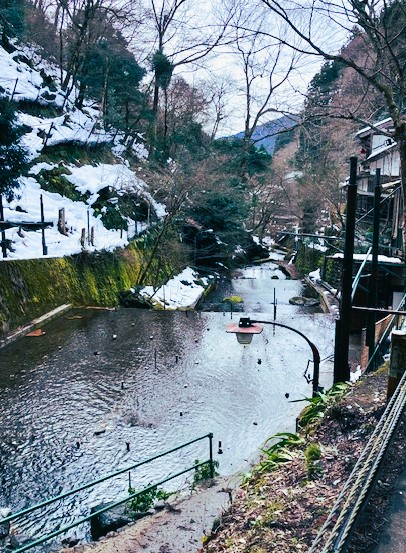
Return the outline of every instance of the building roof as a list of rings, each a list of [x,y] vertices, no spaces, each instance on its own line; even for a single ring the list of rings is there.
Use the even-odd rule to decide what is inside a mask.
[[[373,124],[375,128],[383,127],[387,124],[393,121],[392,120],[392,119],[393,118],[389,117]],[[358,131],[355,135],[355,136],[359,136],[363,134],[367,133],[372,130],[375,130],[370,126],[366,126]]]
[[[397,143],[397,142],[392,139],[388,138],[388,141],[384,144],[374,149],[370,155],[367,159],[368,160],[374,159],[375,158],[391,149],[398,144]]]

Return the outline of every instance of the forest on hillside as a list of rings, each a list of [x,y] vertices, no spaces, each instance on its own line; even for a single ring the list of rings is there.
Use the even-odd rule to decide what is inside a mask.
[[[297,3],[262,0],[247,4],[237,0],[196,4],[188,0],[0,0],[1,47],[12,53],[18,42],[34,44],[41,56],[53,62],[59,69],[58,85],[68,96],[75,90],[75,107],[82,110],[90,103],[99,111],[99,126],[121,135],[131,167],[143,164],[146,177],[155,187],[156,198],[168,206],[167,226],[194,227],[194,238],[197,231],[213,230],[222,242],[229,244],[232,252],[248,231],[261,237],[298,223],[306,232],[342,227],[343,199],[339,185],[348,175],[348,156],[358,153],[354,135],[361,127],[388,116],[394,120],[393,133],[401,149],[406,147],[403,109],[405,80],[404,35],[406,9],[404,0],[383,3],[350,1],[348,9],[340,9],[341,3],[318,1]],[[20,110],[46,116],[58,108],[47,103],[17,102],[1,97],[1,192],[12,196],[28,164],[18,140],[24,130],[15,125],[15,114]],[[321,29],[323,18],[329,18],[337,33],[331,35],[331,49],[311,28],[307,19],[313,11]],[[305,90],[298,95],[298,76],[305,80],[307,54],[317,55],[322,65]],[[277,137],[271,153],[256,143],[258,128]],[[243,127],[237,137],[219,138],[238,112]],[[148,151],[148,161],[139,160],[130,146],[142,138]],[[221,59],[233,64],[233,71],[211,71]],[[270,121],[289,116],[290,124],[285,128],[271,125]],[[49,82],[50,97],[56,83]],[[308,37],[301,26],[309,29]]]

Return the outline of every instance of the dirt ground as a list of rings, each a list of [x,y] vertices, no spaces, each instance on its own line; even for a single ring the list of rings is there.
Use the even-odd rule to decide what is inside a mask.
[[[330,509],[385,408],[387,373],[382,370],[354,385],[340,401],[328,410],[319,425],[301,433],[305,443],[294,450],[293,459],[272,472],[257,472],[244,487],[238,487],[238,479],[218,479],[214,486],[205,489],[147,519],[142,520],[98,542],[76,547],[72,551],[88,553],[179,553],[183,552],[228,553],[290,553],[307,550],[327,516]],[[402,470],[405,453],[406,424],[404,416],[395,439],[381,471],[375,491],[371,497],[351,544],[350,553],[371,553],[379,540],[382,525],[386,519],[395,482]],[[310,444],[317,444],[321,454],[312,470],[304,452]],[[73,552],[66,548],[63,553]]]
[[[248,484],[240,498],[223,518],[220,526],[207,544],[206,553],[254,553],[307,551],[327,516],[342,486],[345,482],[385,408],[387,374],[381,370],[378,374],[365,378],[358,384],[337,404],[328,411],[321,424],[305,436],[305,445],[298,449],[293,461],[272,472],[258,474]],[[371,553],[379,540],[381,527],[386,518],[395,482],[403,468],[405,448],[405,416],[381,472],[377,486],[369,502],[358,529],[353,537],[349,552],[355,553]],[[309,476],[309,469],[304,451],[311,444],[320,444],[321,455],[313,475]]]

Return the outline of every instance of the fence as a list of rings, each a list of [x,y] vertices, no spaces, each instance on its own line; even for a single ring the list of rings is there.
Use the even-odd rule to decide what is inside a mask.
[[[209,459],[193,465],[176,473],[171,475],[140,490],[101,508],[95,512],[81,518],[66,526],[59,528],[40,538],[33,538],[33,541],[19,548],[14,550],[14,553],[21,553],[39,545],[63,533],[88,521],[104,512],[111,510],[120,505],[124,504],[138,496],[153,489],[169,481],[179,477],[189,472],[194,471],[203,466],[208,465],[210,470],[210,477],[214,478],[213,443],[213,434],[209,433],[169,450],[107,475],[66,492],[35,505],[12,514],[0,520],[0,525],[11,522],[22,517],[24,517],[35,511],[92,487],[98,484],[112,479],[117,476],[128,472],[142,466],[207,438],[209,439]]]

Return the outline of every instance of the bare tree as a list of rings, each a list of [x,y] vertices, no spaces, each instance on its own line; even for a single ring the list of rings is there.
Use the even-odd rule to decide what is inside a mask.
[[[331,61],[335,61],[352,70],[381,95],[388,114],[393,122],[393,130],[388,133],[398,144],[401,163],[401,182],[403,201],[403,246],[405,254],[406,242],[406,123],[404,115],[406,92],[406,58],[405,54],[406,34],[406,5],[404,1],[351,0],[343,1],[307,0],[300,2],[289,0],[260,0],[261,4],[276,21],[282,21],[290,31],[282,36],[269,30],[261,29],[261,33],[270,38],[277,39],[294,51],[319,57]],[[328,38],[335,37],[342,42],[349,32],[355,32],[367,55],[357,59],[348,55],[347,49],[338,50],[335,42],[326,40],[325,29],[329,29]],[[355,111],[350,109],[336,116],[348,118],[373,127],[373,121],[364,119]]]

